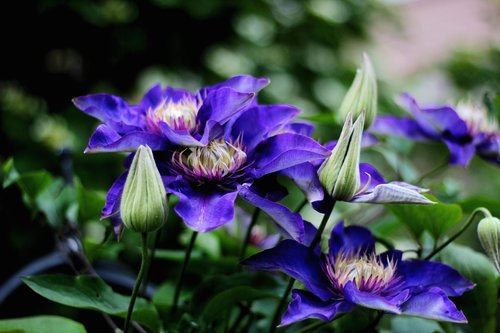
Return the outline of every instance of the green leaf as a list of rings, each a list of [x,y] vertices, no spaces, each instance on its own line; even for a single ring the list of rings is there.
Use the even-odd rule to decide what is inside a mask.
[[[471,212],[478,207],[485,207],[491,212],[493,216],[500,216],[500,201],[497,197],[493,196],[489,197],[478,195],[474,195],[476,196],[471,196],[464,199],[459,203],[464,211],[465,212]]]
[[[200,233],[198,236],[198,240],[195,245],[199,249],[205,253],[211,258],[218,259],[221,255],[221,247],[219,239],[212,233]]]
[[[13,158],[9,158],[2,166],[3,180],[3,188],[5,188],[11,185],[16,182],[19,177],[19,174],[14,165],[14,161]]]
[[[32,317],[28,317],[11,319],[6,319],[0,320],[0,333],[52,333],[56,332],[73,333],[86,333],[87,331],[83,325],[67,318],[56,316],[36,316]]]
[[[74,201],[75,199],[75,193],[73,187],[65,185],[61,177],[53,180],[50,184],[37,194],[35,201],[37,208],[44,213],[49,224],[54,227],[60,227],[66,219],[68,210]]]
[[[207,323],[213,322],[223,316],[227,315],[227,310],[230,309],[240,301],[251,301],[259,299],[276,297],[274,294],[247,286],[238,286],[223,291],[212,298],[205,307],[201,315],[201,320]]]
[[[275,295],[280,291],[279,286],[274,278],[268,274],[253,272],[241,272],[229,275],[216,275],[206,278],[203,282],[199,283],[197,287],[192,294],[191,299],[191,306],[190,313],[197,316],[203,312],[207,302],[226,290],[242,286],[253,288]]]
[[[398,174],[404,179],[415,179],[417,176],[417,172],[415,168],[411,163],[412,162],[405,157],[410,156],[410,152],[413,144],[408,144],[409,140],[398,140],[398,144],[393,144],[389,147],[382,145],[373,147],[373,149],[381,154],[389,166]],[[391,140],[388,137],[387,140]]]
[[[175,284],[172,282],[167,282],[163,284],[155,291],[155,292],[152,299],[153,305],[154,303],[156,307],[164,307],[164,308],[168,307],[172,305],[173,297],[173,296],[175,292]],[[181,295],[181,299],[183,298],[182,295]],[[181,290],[181,294],[182,294],[182,288]]]
[[[104,192],[100,191],[90,190],[86,189],[78,179],[75,179],[76,196],[76,200],[78,204],[78,218],[80,222],[86,222],[90,220],[99,220],[101,213],[102,208],[104,207],[106,195]]]
[[[46,171],[43,170],[39,171],[35,171],[21,174],[15,181],[21,190],[23,194],[24,199],[27,205],[31,208],[36,208],[36,197],[45,189],[50,185],[52,181],[52,176]]]
[[[338,122],[335,118],[335,114],[333,113],[320,113],[306,116],[302,116],[299,118],[303,119],[321,124],[328,125],[336,126],[339,127],[339,123]]]
[[[453,244],[450,244],[441,254],[441,260],[455,268],[468,279],[476,284],[476,287],[471,291],[466,292],[463,296],[454,300],[459,308],[463,310],[468,320],[472,331],[476,333],[491,333],[495,332],[496,320],[497,298],[497,273],[492,264],[486,256],[467,247]]]
[[[460,206],[456,204],[447,204],[439,202],[436,198],[430,195],[425,196],[437,204],[429,205],[385,205],[389,210],[396,215],[397,218],[408,227],[417,239],[421,236],[423,232],[427,230],[436,239],[438,239],[462,219],[462,210]]]
[[[94,310],[121,317],[126,317],[129,301],[129,297],[114,292],[104,281],[97,277],[91,276],[77,276],[77,277],[61,275],[42,275],[38,276],[23,277],[22,280],[26,284],[34,291],[44,297],[52,301],[72,307]],[[154,307],[144,299],[139,298],[136,301],[135,308],[132,319],[157,332],[159,323],[157,311]]]

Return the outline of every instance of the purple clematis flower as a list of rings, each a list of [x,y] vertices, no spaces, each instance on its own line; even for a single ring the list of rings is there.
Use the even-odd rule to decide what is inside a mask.
[[[486,110],[480,106],[467,103],[460,103],[454,108],[447,106],[442,106],[422,108],[418,105],[414,98],[407,94],[403,94],[400,101],[411,113],[413,117],[379,116],[371,128],[371,132],[377,134],[386,134],[400,136],[419,141],[440,141],[446,144],[450,153],[449,163],[453,165],[467,166],[471,159],[476,154],[486,160],[500,165],[500,132],[494,119],[489,119]]]
[[[310,318],[317,318],[328,322],[339,314],[349,312],[357,306],[375,309],[390,313],[414,316],[436,320],[460,323],[466,323],[467,319],[449,298],[462,295],[466,291],[472,289],[474,285],[449,266],[440,263],[421,260],[402,260],[402,251],[392,250],[376,255],[373,236],[368,229],[360,226],[352,226],[344,227],[343,223],[338,223],[334,228],[330,237],[328,253],[322,254],[292,240],[284,240],[276,247],[257,254],[243,261],[242,264],[256,270],[280,271],[302,282],[307,290],[293,290],[291,302],[282,318],[281,326]]]
[[[78,97],[73,99],[74,104],[81,110],[103,122],[91,137],[85,152],[135,151],[141,145],[148,145],[153,151],[165,149],[172,145],[197,146],[205,146],[214,138],[220,135],[223,126],[246,108],[255,104],[255,94],[269,83],[268,79],[259,78],[244,75],[234,77],[222,83],[200,89],[197,93],[170,87],[163,88],[158,84],[151,88],[144,96],[138,105],[130,105],[120,97],[107,94],[96,94]]]
[[[223,123],[218,122],[207,137],[206,145],[169,145],[155,152],[155,160],[162,176],[167,193],[175,194],[179,199],[175,211],[191,229],[201,232],[208,232],[232,221],[234,216],[234,203],[238,195],[245,200],[264,211],[276,222],[279,229],[286,237],[302,242],[304,235],[304,226],[299,214],[294,214],[284,206],[276,202],[286,195],[275,181],[275,173],[298,164],[317,159],[323,159],[331,153],[308,136],[297,133],[301,131],[307,131],[310,125],[290,122],[300,112],[297,108],[286,105],[259,105],[253,102]],[[120,229],[119,203],[126,174],[118,178],[108,192],[106,203],[102,213],[103,217],[111,217],[116,230]],[[221,118],[213,113],[203,124],[203,118],[198,118],[198,127],[207,129],[209,121]],[[221,89],[218,84],[208,90],[220,92],[228,89],[223,82]],[[213,109],[213,112],[226,112],[219,109]]]

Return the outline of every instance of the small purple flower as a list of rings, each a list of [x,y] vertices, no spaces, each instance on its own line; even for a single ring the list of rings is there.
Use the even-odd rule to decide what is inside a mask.
[[[168,144],[155,152],[155,159],[167,192],[175,195],[180,199],[174,210],[189,227],[196,231],[205,232],[215,229],[234,220],[234,202],[238,195],[250,203],[266,212],[277,223],[280,230],[286,237],[301,241],[304,236],[304,226],[299,214],[293,214],[284,206],[276,202],[285,195],[274,179],[276,172],[298,164],[327,157],[330,152],[308,136],[297,133],[310,129],[307,124],[294,124],[290,121],[300,112],[297,108],[286,105],[260,105],[253,102],[224,121],[218,120],[229,116],[224,108],[213,108],[210,117],[200,117],[201,109],[198,114],[197,125],[191,129],[195,133],[201,133],[198,128],[208,128],[212,121],[212,125],[209,136],[204,133],[199,142],[193,145],[183,144]],[[118,230],[121,224],[119,218],[119,202],[123,188],[124,176],[120,176],[108,192],[106,203],[102,213],[103,217],[110,217]],[[200,96],[208,96],[213,92],[234,90],[225,86],[228,82],[200,91]],[[186,120],[172,123],[185,127],[179,130],[185,132],[192,122]],[[165,127],[165,123],[160,120],[159,124]],[[217,112],[223,113],[224,117],[218,116]]]
[[[460,323],[466,323],[467,319],[448,297],[460,296],[466,291],[472,289],[474,285],[449,266],[440,263],[421,260],[402,260],[402,251],[392,250],[376,255],[373,237],[369,229],[359,226],[344,227],[342,222],[334,227],[329,242],[329,250],[327,254],[320,253],[292,240],[284,240],[274,248],[259,253],[243,261],[242,264],[256,270],[280,271],[300,281],[307,290],[293,290],[291,302],[282,318],[281,326],[310,318],[317,318],[328,322],[339,314],[349,312],[357,306],[381,310],[389,313],[415,316],[437,320]]]
[[[411,112],[413,117],[378,116],[370,130],[373,133],[394,135],[420,141],[440,141],[446,144],[450,153],[449,164],[467,166],[470,161],[475,154],[489,161],[500,165],[500,132],[494,119],[489,119],[486,111],[482,106],[465,103],[460,103],[454,108],[447,106],[442,106],[422,108],[418,105],[414,98],[407,94],[403,94],[400,99],[404,106]]]
[[[85,152],[135,151],[140,145],[147,145],[154,151],[165,149],[173,145],[196,146],[204,146],[222,131],[222,127],[246,108],[254,104],[255,94],[269,83],[268,79],[256,78],[249,76],[237,76],[221,83],[200,89],[196,94],[186,90],[169,87],[163,88],[158,84],[151,88],[144,96],[138,105],[130,105],[120,97],[107,94],[96,94],[78,97],[73,99],[74,104],[81,110],[103,122],[91,137]]]

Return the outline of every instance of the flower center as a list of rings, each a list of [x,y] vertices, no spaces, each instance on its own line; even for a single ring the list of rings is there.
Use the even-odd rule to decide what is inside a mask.
[[[164,100],[154,109],[149,111],[150,116],[154,119],[154,122],[161,121],[166,122],[173,130],[186,130],[190,132],[196,128],[196,119],[199,108],[199,104],[195,99],[185,96],[175,102],[171,100]]]
[[[498,124],[496,120],[488,115],[487,110],[480,104],[476,104],[469,102],[462,102],[464,101],[458,103],[455,109],[458,114],[465,122],[470,133],[470,134],[475,135],[481,132],[489,133],[493,133],[498,131]]]
[[[242,171],[247,158],[244,148],[240,140],[233,142],[228,142],[221,139],[210,142],[207,146],[201,147],[190,147],[183,150],[174,152],[172,156],[172,164],[187,177],[199,182],[204,182],[214,180],[221,180],[227,177],[238,175],[238,171]]]
[[[327,255],[326,268],[327,276],[331,282],[335,292],[342,293],[344,286],[349,282],[353,282],[360,291],[365,291],[379,294],[389,289],[399,282],[400,280],[396,273],[397,264],[390,259],[386,266],[381,261],[378,256],[374,254],[340,253],[335,259]]]

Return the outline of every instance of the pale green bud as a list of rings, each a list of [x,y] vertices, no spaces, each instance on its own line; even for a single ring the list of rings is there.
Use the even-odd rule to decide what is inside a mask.
[[[488,255],[492,260],[498,272],[500,273],[500,221],[498,218],[490,216],[482,219],[479,223],[477,229],[477,234],[483,248]]]
[[[148,146],[140,146],[137,151],[132,162],[125,184],[121,200],[120,209],[121,217],[126,227],[132,231],[141,233],[154,231],[162,227],[166,220],[168,213],[168,206],[166,192],[159,172],[156,166],[152,151]]]
[[[377,109],[377,85],[375,73],[372,65],[367,55],[364,52],[363,57],[363,61],[361,65],[357,70],[354,80],[344,98],[338,111],[340,120],[346,119],[348,113],[352,113],[355,120],[364,110],[365,114],[365,128],[370,127],[376,117]]]
[[[363,111],[353,125],[352,122],[352,113],[348,114],[338,141],[330,156],[321,166],[318,172],[320,181],[328,193],[336,200],[348,201],[354,196],[359,189],[360,185],[359,162],[360,158],[361,142],[365,117]]]

